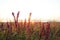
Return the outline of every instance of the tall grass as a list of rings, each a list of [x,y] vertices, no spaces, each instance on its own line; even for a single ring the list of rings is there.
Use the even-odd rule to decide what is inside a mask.
[[[11,22],[1,23],[0,24],[0,40],[60,40],[60,27],[57,28],[57,30],[54,26],[53,28],[50,24],[52,23],[46,22],[35,22],[33,23],[35,24],[31,23],[30,19],[31,21],[31,17],[32,13],[29,14],[28,22],[27,23],[25,18],[24,24],[21,20],[21,22],[18,22],[19,14],[20,13],[19,10],[16,17],[12,11],[12,13],[13,19],[14,17],[14,22],[9,23]],[[12,30],[15,29],[16,29],[16,31]],[[16,25],[13,25],[14,24]]]
[[[17,33],[19,33],[19,29],[20,27],[18,25],[18,20],[19,14],[20,12],[18,10],[17,16],[16,18],[13,12],[12,11],[13,18],[14,16],[14,21],[16,28]]]

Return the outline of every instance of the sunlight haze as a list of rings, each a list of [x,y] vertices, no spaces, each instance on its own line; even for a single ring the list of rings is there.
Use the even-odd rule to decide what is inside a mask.
[[[19,18],[20,19],[24,20],[26,18],[27,20],[30,12],[32,13],[31,20],[35,19],[44,21],[53,20],[60,21],[60,0],[0,0],[0,18],[4,20],[1,21],[8,21],[13,20],[12,12],[16,13],[15,14],[16,17],[17,12],[20,11]]]

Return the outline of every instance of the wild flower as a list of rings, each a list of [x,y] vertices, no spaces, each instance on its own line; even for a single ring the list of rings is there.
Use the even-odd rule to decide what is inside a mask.
[[[12,11],[12,15],[13,15],[16,28],[16,31],[19,33],[18,21],[19,14],[20,12],[18,10],[17,16],[16,18],[13,12]]]
[[[3,22],[0,27],[0,31],[4,31],[4,27]]]
[[[30,39],[31,33],[30,25],[31,15],[32,13],[29,14],[28,22],[26,28],[27,34],[28,32],[28,36],[27,40],[32,40]]]
[[[44,36],[45,34],[45,30],[44,23],[41,23],[41,35]]]
[[[26,30],[26,18],[24,21],[24,27]]]
[[[48,40],[50,33],[50,23],[47,22],[46,25],[46,33],[45,40]]]
[[[31,34],[30,24],[31,16],[32,13],[29,14],[29,15],[27,27],[28,34]]]
[[[7,23],[8,33],[11,33],[12,31],[12,27],[9,23],[8,21]]]

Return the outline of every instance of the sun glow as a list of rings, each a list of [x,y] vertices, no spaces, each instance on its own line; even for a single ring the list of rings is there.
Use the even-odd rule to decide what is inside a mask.
[[[12,15],[12,13],[13,11],[16,17],[17,12],[20,11],[19,18],[19,20],[26,20],[24,19],[28,20],[29,15],[30,11],[32,13],[31,18],[31,20],[35,20],[33,19],[37,20],[46,21],[51,20],[55,20],[59,21],[60,19],[59,20],[60,16],[60,5],[59,1],[55,0],[57,1],[53,0],[3,0],[5,1],[1,0],[0,1],[1,5],[0,3],[0,18],[2,18],[2,21],[13,21],[14,19]]]

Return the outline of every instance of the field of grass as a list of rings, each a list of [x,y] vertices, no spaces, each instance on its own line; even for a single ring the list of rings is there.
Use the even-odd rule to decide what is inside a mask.
[[[18,22],[18,25],[16,26],[15,22],[0,22],[0,40],[60,40],[60,22],[33,22],[35,23],[29,22],[31,23],[27,22],[29,23],[25,22]]]
[[[0,40],[60,40],[60,22],[32,22],[30,21],[31,17],[31,12],[28,19],[28,21],[27,23],[25,18],[24,22],[20,21],[22,22],[18,22],[19,13],[18,11],[17,16],[16,18],[13,12],[12,13],[14,20],[14,22],[0,22]]]

